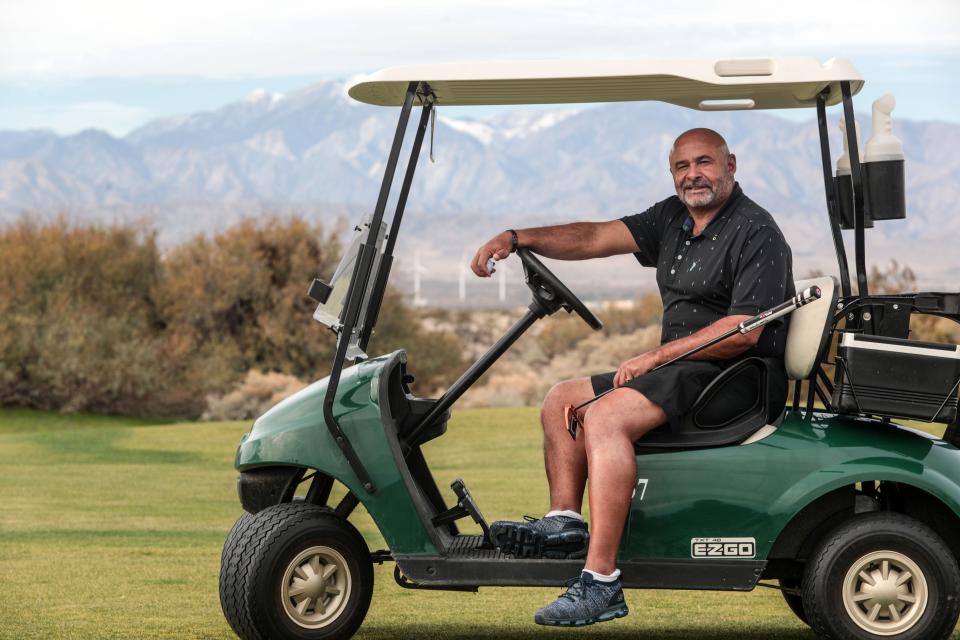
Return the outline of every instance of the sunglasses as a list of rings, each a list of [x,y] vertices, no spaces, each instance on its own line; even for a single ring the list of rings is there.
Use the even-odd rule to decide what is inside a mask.
[[[603,392],[576,406],[568,404],[564,406],[564,420],[567,425],[568,432],[573,440],[576,440],[578,431],[584,428],[583,422],[579,415],[579,410],[594,402],[614,390],[613,388]]]
[[[564,420],[567,425],[567,429],[572,439],[576,440],[578,430],[584,427],[577,412],[577,408],[572,405],[566,405],[564,408]]]

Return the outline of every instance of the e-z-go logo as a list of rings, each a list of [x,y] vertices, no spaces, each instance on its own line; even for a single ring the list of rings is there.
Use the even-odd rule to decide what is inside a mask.
[[[693,538],[691,542],[691,557],[696,558],[755,558],[756,543],[754,538]]]

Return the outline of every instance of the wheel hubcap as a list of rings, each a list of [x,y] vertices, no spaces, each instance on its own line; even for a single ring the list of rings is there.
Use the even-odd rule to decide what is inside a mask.
[[[314,629],[326,626],[335,620],[343,610],[349,597],[352,584],[350,573],[345,558],[337,551],[329,547],[315,546],[302,551],[289,564],[282,579],[280,596],[285,611],[292,621],[302,627]]]
[[[928,598],[927,582],[924,575],[917,564],[907,556],[894,551],[886,550],[873,552],[862,557],[852,564],[843,582],[843,601],[847,612],[855,623],[864,630],[877,635],[894,635],[912,628],[924,613]]]

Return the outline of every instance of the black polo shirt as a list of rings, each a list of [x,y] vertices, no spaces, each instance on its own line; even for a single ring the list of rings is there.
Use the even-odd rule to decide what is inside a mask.
[[[721,318],[732,315],[753,315],[777,305],[794,295],[791,250],[770,214],[746,196],[737,183],[728,201],[698,236],[692,235],[693,221],[686,207],[677,196],[659,202],[646,211],[621,218],[631,232],[637,244],[636,258],[643,266],[656,266],[658,285],[663,303],[662,344],[688,336]],[[785,350],[787,322],[776,321],[764,328],[757,345],[746,354],[782,358]]]

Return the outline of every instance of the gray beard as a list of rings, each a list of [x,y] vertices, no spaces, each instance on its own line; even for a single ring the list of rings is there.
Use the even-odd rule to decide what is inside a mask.
[[[721,199],[721,195],[724,199],[731,193],[734,180],[732,175],[727,174],[706,194],[699,196],[687,196],[685,191],[682,187],[676,191],[679,198],[687,207],[698,208],[702,208],[709,207]]]

